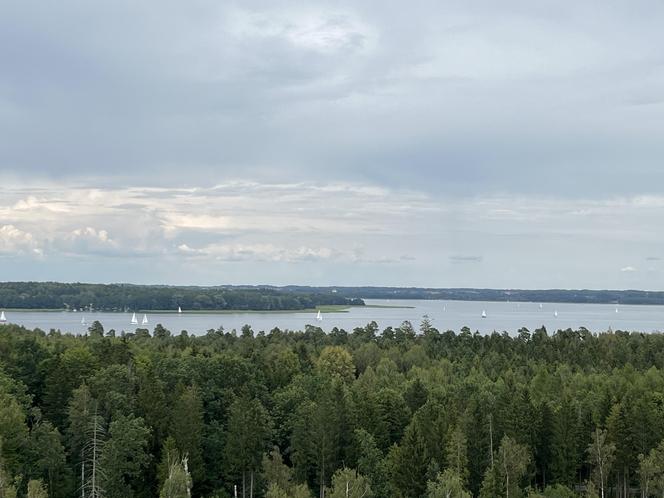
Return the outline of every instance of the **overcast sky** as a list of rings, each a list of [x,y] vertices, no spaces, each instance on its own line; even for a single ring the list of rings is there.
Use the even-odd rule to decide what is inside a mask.
[[[281,284],[664,289],[664,18],[662,1],[448,1],[280,2],[199,0],[34,2],[0,1],[0,279],[193,284]]]

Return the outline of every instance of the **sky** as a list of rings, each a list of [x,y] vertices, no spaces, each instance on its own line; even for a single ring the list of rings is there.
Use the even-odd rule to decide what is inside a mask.
[[[190,0],[24,2],[0,1],[0,280],[40,280],[215,285],[222,284],[381,285],[447,287],[664,289],[664,3],[653,0],[571,2],[511,0],[312,2]]]

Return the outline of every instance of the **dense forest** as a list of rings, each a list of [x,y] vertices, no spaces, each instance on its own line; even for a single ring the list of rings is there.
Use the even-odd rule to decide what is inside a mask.
[[[466,288],[429,288],[407,287],[333,287],[288,286],[277,289],[299,293],[327,293],[334,291],[339,295],[348,297],[359,296],[368,299],[420,299],[443,300],[519,302],[576,303],[601,304],[627,304],[634,305],[643,304],[660,305],[664,304],[664,291],[621,290],[553,289],[534,290],[528,289],[488,289]]]
[[[332,292],[283,292],[273,288],[257,288],[198,287],[116,284],[97,284],[42,282],[2,282],[0,286],[0,307],[22,309],[93,309],[103,311],[176,310],[178,306],[186,310],[253,310],[257,311],[280,310],[297,310],[310,309],[323,305],[364,305],[361,299],[344,297]]]
[[[664,292],[628,290],[533,290],[405,288],[388,287],[234,286],[213,286],[209,287],[117,284],[101,284],[38,282],[2,282],[0,286],[0,308],[31,309],[93,309],[101,311],[135,311],[176,310],[179,306],[185,310],[223,311],[230,310],[272,311],[281,310],[302,310],[329,305],[364,305],[363,299],[436,299],[441,300],[590,303],[643,304],[664,304]]]
[[[418,498],[536,498],[660,496],[664,494],[664,335],[612,332],[595,335],[585,330],[520,330],[516,335],[437,331],[425,318],[417,329],[409,323],[379,331],[375,323],[349,331],[311,327],[299,332],[254,333],[248,326],[238,333],[212,329],[204,336],[175,335],[160,326],[116,337],[96,321],[84,337],[0,325],[0,497],[61,498],[132,498],[241,497]]]

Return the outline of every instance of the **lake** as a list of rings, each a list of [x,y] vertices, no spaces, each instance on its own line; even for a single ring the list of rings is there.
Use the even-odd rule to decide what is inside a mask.
[[[356,327],[365,325],[373,320],[377,322],[381,330],[389,325],[395,327],[408,319],[418,329],[423,316],[427,315],[434,326],[440,330],[453,330],[458,332],[463,326],[485,333],[506,331],[513,335],[520,328],[525,326],[532,331],[543,325],[551,332],[558,329],[585,327],[595,333],[610,329],[649,332],[664,331],[664,306],[655,306],[543,303],[541,309],[538,303],[448,301],[416,300],[364,300],[369,305],[392,306],[409,306],[409,308],[353,307],[346,312],[324,313],[322,322],[318,322],[313,313],[268,312],[262,313],[192,313],[148,313],[148,328],[152,330],[156,324],[160,323],[175,334],[185,330],[194,335],[200,335],[223,326],[225,330],[239,329],[246,324],[251,325],[254,331],[269,331],[275,327],[292,330],[303,330],[306,324],[318,325],[328,332],[335,326],[350,331]],[[133,331],[137,326],[130,324],[131,313],[108,313],[98,312],[88,313],[20,311],[6,311],[8,322],[23,325],[28,328],[59,329],[63,332],[83,333],[92,321],[99,320],[106,330]],[[482,310],[486,310],[487,318],[482,318]],[[85,316],[86,326],[80,323]]]

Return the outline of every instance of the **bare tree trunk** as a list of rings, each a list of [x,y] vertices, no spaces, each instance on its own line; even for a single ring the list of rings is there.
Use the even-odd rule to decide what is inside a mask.
[[[489,417],[489,421],[490,441],[490,455],[491,467],[493,470],[494,464],[493,443],[492,419],[492,416],[490,413]]]
[[[253,498],[254,477],[254,472],[252,471],[254,470],[250,471],[250,498]]]
[[[82,458],[81,467],[81,498],[85,498],[85,464],[84,453],[85,452],[81,451],[81,460]]]
[[[92,498],[98,498],[96,477],[97,465],[97,428],[98,422],[96,418],[96,410],[95,413],[94,425],[93,434],[93,447],[92,470],[92,475],[91,480],[92,488],[91,492]]]
[[[244,470],[243,469],[242,478],[242,497],[245,498],[246,498],[245,487],[246,489],[246,474]]]

